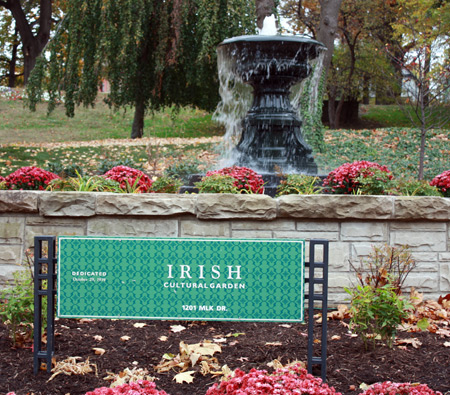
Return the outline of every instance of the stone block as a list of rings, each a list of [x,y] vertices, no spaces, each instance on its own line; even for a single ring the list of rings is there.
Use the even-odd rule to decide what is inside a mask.
[[[199,194],[197,198],[197,217],[200,219],[233,219],[238,218],[259,219],[264,220],[275,219],[277,214],[276,200],[266,195],[252,195],[230,194]]]
[[[343,219],[388,219],[392,217],[393,213],[393,204],[394,198],[387,196],[365,196],[343,195],[286,195],[278,198],[279,212],[280,217],[306,218]]]
[[[329,290],[333,290],[333,293],[337,291],[337,290],[341,290],[341,291],[346,287],[351,287],[354,285],[348,273],[329,272],[329,277],[329,282],[328,280]]]
[[[445,198],[426,196],[422,197],[400,196],[395,198],[394,211],[394,219],[411,219],[418,220],[422,219],[433,220],[440,220],[444,221],[450,219],[450,200]]]
[[[0,217],[0,243],[15,244],[22,243],[23,239],[24,227],[24,217]]]
[[[212,221],[190,220],[181,220],[180,225],[181,237],[231,237],[231,227],[229,221]]]
[[[419,292],[439,292],[440,283],[439,276],[437,272],[433,273],[419,273],[421,274],[414,273],[410,273],[406,280],[404,284],[405,289],[408,290],[413,287]]]
[[[393,231],[397,230],[400,231],[426,232],[430,231],[435,232],[440,232],[440,231],[444,232],[448,229],[446,223],[441,222],[421,221],[404,222],[392,221],[390,224],[390,230]]]
[[[439,262],[450,262],[450,252],[443,252],[438,254],[438,258]]]
[[[97,202],[96,213],[99,215],[122,215],[145,216],[167,216],[181,214],[195,214],[196,209],[195,206],[197,195],[158,194],[124,194],[102,193],[97,195]]]
[[[72,226],[81,227],[86,227],[86,218],[62,217],[53,217],[31,216],[27,216],[25,222],[27,226],[63,226],[74,227]]]
[[[283,230],[295,230],[296,228],[295,222],[291,220],[273,220],[269,221],[249,220],[235,220],[231,222],[232,230],[260,230],[271,231],[278,230],[276,231]]]
[[[56,216],[79,217],[89,217],[95,215],[96,199],[96,193],[82,192],[49,192],[41,195],[39,201],[39,211],[42,216]]]
[[[28,248],[34,246],[34,236],[64,236],[81,235],[85,235],[85,226],[81,227],[72,225],[62,226],[55,226],[48,224],[50,225],[27,226],[25,232],[25,237],[26,245],[23,247]]]
[[[22,213],[27,212],[29,213],[38,212],[38,197],[45,192],[33,191],[16,191],[8,190],[6,191],[0,190],[0,212],[18,212]]]
[[[326,232],[338,232],[339,230],[339,222],[317,221],[297,221],[296,224],[296,230],[299,231],[305,231]]]
[[[381,242],[387,242],[388,238],[388,227],[386,223],[376,222],[343,222],[341,225],[341,241],[358,241]]]
[[[361,258],[367,258],[374,251],[374,247],[381,247],[386,243],[380,243],[358,242],[352,242],[351,245],[351,259],[353,263],[358,262],[359,262]]]
[[[143,219],[121,218],[96,217],[88,220],[87,235],[110,236],[146,237],[176,237],[178,234],[178,224],[177,220],[171,219]]]
[[[339,241],[339,232],[330,232],[310,231],[304,230],[306,231],[273,231],[274,238],[279,238],[284,239],[286,238],[312,240],[310,239],[323,239],[331,241]]]
[[[442,294],[443,295],[450,293],[450,264],[448,263],[441,263],[440,268],[440,281],[439,290]]]
[[[349,271],[349,244],[340,242],[329,242],[329,271]],[[323,250],[324,249],[317,247],[315,253],[315,259],[318,261],[323,261]],[[306,261],[309,261],[309,243],[307,243],[305,251],[305,256]]]
[[[5,265],[20,265],[22,262],[22,246],[20,245],[0,245],[0,264]]]
[[[232,230],[231,237],[236,239],[255,238],[264,238],[268,239],[272,238],[272,231],[268,230]]]
[[[447,250],[447,238],[445,232],[424,232],[418,231],[414,232],[410,231],[391,231],[390,238],[391,242],[390,244],[394,246],[403,245],[407,245],[411,251],[430,252],[430,251],[443,252]]]
[[[25,268],[17,264],[0,264],[0,289],[4,287],[7,283],[9,281],[14,278],[13,277],[13,273],[19,270],[23,270]]]

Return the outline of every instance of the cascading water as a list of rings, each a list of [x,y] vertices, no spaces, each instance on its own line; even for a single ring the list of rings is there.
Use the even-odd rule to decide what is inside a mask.
[[[324,47],[321,43],[304,37],[275,35],[269,33],[274,30],[262,28],[261,35],[235,37],[224,41],[217,47],[221,101],[215,114],[215,119],[226,126],[224,145],[227,152],[221,165],[233,165],[246,166],[265,174],[272,174],[276,172],[318,174],[310,146],[305,142],[301,129],[301,122],[298,111],[302,89],[302,85],[293,86],[309,77],[315,78],[309,85],[315,84],[310,94],[310,102],[316,101],[318,83],[321,73],[321,57]]]

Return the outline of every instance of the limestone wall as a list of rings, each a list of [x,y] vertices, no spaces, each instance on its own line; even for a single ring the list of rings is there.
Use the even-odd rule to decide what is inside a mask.
[[[0,191],[0,285],[4,282],[24,259],[24,250],[33,245],[33,237],[37,235],[72,235],[204,237],[259,238],[321,238],[330,240],[330,303],[335,304],[347,298],[342,287],[350,285],[354,278],[349,262],[359,263],[360,259],[368,255],[372,245],[387,243],[394,246],[408,244],[418,265],[408,278],[407,284],[434,298],[450,293],[450,199],[431,197],[349,196],[328,195],[288,196],[275,199],[262,195],[225,195],[119,194],[97,193],[14,191]]]

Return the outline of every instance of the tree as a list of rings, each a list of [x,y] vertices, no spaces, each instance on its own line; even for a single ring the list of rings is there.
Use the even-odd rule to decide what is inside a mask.
[[[49,62],[42,56],[39,68],[34,75],[34,82],[29,90],[31,108],[33,107],[44,89],[49,91],[51,109],[62,88],[65,92],[65,107],[68,116],[73,116],[77,104],[94,105],[99,85],[103,78],[109,80],[111,91],[106,100],[114,108],[133,106],[135,110],[131,138],[143,137],[145,112],[171,105],[195,105],[205,109],[213,109],[218,101],[218,83],[216,59],[216,46],[227,37],[255,32],[255,4],[243,0],[222,0],[213,2],[206,0],[71,0],[68,5],[65,21],[49,48],[51,53]],[[48,83],[44,82],[48,73]]]
[[[398,102],[414,126],[420,130],[420,145],[418,175],[419,180],[423,180],[424,174],[426,139],[428,132],[432,129],[437,129],[441,128],[450,121],[450,3],[437,0],[399,0],[402,10],[402,18],[393,25],[394,33],[402,42],[402,46],[398,47],[387,45],[386,50],[391,59],[396,63],[402,71],[400,83],[402,87],[403,95]]]
[[[23,67],[24,83],[27,83],[30,73],[36,64],[36,60],[49,41],[53,22],[52,17],[52,0],[41,0],[38,2],[35,0],[1,0],[0,5],[9,11],[15,22],[15,28],[20,35],[23,57]],[[15,58],[13,52],[10,62],[11,67],[15,66]],[[12,50],[18,50],[14,40]],[[8,75],[12,76],[11,71]]]

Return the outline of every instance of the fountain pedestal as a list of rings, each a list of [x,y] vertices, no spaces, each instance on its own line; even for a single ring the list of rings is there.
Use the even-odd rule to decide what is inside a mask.
[[[249,167],[265,173],[275,172],[317,174],[317,166],[312,155],[312,149],[304,140],[301,130],[302,123],[290,101],[290,88],[308,76],[311,71],[311,65],[307,62],[317,57],[323,48],[322,43],[302,37],[288,36],[240,36],[223,41],[218,47],[221,57],[230,62],[231,72],[253,87],[253,105],[242,122],[243,128],[241,138],[235,149],[236,165]]]

